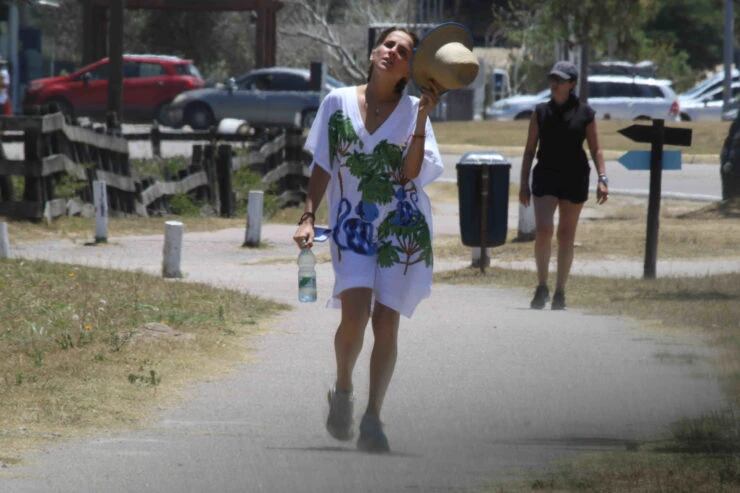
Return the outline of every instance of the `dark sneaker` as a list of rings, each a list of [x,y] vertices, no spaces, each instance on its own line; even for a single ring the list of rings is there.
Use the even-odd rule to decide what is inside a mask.
[[[566,308],[565,296],[563,291],[556,291],[553,296],[551,307],[552,310],[565,310]]]
[[[545,285],[539,285],[536,289],[534,296],[529,306],[533,309],[542,309],[549,300],[549,288]]]
[[[350,440],[353,436],[353,432],[352,428],[353,422],[353,399],[352,392],[337,391],[333,389],[328,392],[329,412],[326,424],[327,430],[331,436],[338,440],[345,441]]]
[[[383,453],[390,452],[388,441],[383,429],[382,424],[378,417],[367,414],[365,414],[362,419],[360,426],[360,435],[357,444],[358,449],[366,452],[375,453]]]

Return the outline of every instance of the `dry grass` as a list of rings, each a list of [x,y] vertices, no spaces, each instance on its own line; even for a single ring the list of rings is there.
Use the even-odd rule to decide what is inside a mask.
[[[247,337],[259,331],[264,319],[286,307],[237,292],[192,283],[170,282],[140,273],[132,273],[31,261],[1,261],[0,266],[0,395],[0,448],[5,464],[18,459],[23,451],[41,442],[137,425],[143,422],[154,406],[173,402],[184,384],[226,371],[248,355]],[[193,340],[163,339],[133,341],[130,337],[133,330],[148,322],[162,322],[179,331],[194,336]]]
[[[661,212],[658,252],[660,258],[699,258],[738,257],[740,241],[740,229],[737,225],[737,218],[733,213],[719,212],[716,205],[704,207],[689,203],[663,201]],[[614,258],[625,258],[638,259],[644,257],[647,207],[644,200],[613,198],[605,206],[597,206],[591,201],[585,207],[603,213],[606,217],[581,218],[577,230],[575,254],[577,258],[597,259]],[[533,243],[517,243],[510,240],[516,237],[516,230],[511,230],[508,235],[509,241],[504,245],[490,249],[491,258],[503,260],[525,260],[533,257]],[[442,237],[435,243],[435,255],[439,257],[470,258],[470,249],[462,245],[459,237]],[[553,256],[557,249],[556,241],[553,240]],[[509,207],[518,207],[513,202]]]
[[[686,454],[664,453],[659,450],[647,451],[635,452],[613,452],[583,455],[568,462],[559,463],[550,473],[536,475],[537,479],[492,485],[486,490],[492,493],[537,492],[649,492],[723,493],[737,492],[740,487],[740,456],[728,454]]]
[[[497,122],[493,121],[475,121],[471,122],[438,122],[434,124],[435,135],[439,144],[464,144],[494,147],[525,147],[527,133],[528,121]],[[694,129],[692,147],[681,149],[688,154],[713,154],[718,155],[729,130],[730,122],[666,122],[668,126]],[[634,123],[627,121],[603,121],[599,120],[597,126],[601,145],[604,150],[623,151],[637,149],[650,149],[647,145],[635,143],[617,133],[618,130]]]
[[[290,207],[278,210],[269,220],[271,223],[288,224],[296,224],[303,213],[303,205],[296,207]],[[324,225],[328,224],[328,209],[326,197],[325,196],[316,212],[316,219],[315,223],[318,225]]]
[[[629,441],[624,442],[624,449],[611,452],[593,453],[561,461],[544,474],[537,474],[538,478],[491,485],[486,491],[498,492],[547,491],[662,492],[730,492],[740,490],[740,416],[730,409],[722,412],[713,412],[697,418],[684,419],[672,424],[669,435],[662,439],[642,443]]]
[[[109,218],[108,232],[110,237],[133,235],[163,234],[165,221],[183,221],[187,231],[193,232],[204,231],[212,231],[229,228],[246,226],[246,219],[234,218],[179,216],[153,217],[146,218],[135,216],[129,217],[115,217]],[[36,223],[25,221],[10,220],[0,216],[0,221],[8,222],[8,229],[11,242],[42,241],[63,238],[79,241],[92,241],[94,237],[95,220],[79,217],[61,217],[48,224],[41,222]]]

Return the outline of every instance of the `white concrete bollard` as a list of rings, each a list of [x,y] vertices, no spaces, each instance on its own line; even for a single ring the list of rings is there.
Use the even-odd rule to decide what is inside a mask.
[[[263,215],[264,191],[250,191],[248,199],[247,222],[245,237],[244,246],[254,247],[259,246],[261,239],[261,226]]]
[[[8,224],[4,222],[0,222],[0,259],[4,259],[11,258],[11,254],[9,240],[7,225]]]
[[[516,241],[530,241],[534,240],[536,232],[536,225],[535,220],[534,207],[532,203],[527,207],[520,203],[519,206],[518,231]]]
[[[471,267],[478,268],[480,267],[481,251],[481,247],[471,247]],[[491,263],[490,252],[487,248],[486,250],[487,254],[486,257],[486,267],[489,267]]]
[[[95,243],[102,243],[107,242],[108,232],[108,212],[107,189],[105,181],[95,180],[93,183],[93,193],[95,212]]]
[[[217,132],[220,134],[234,134],[245,135],[249,134],[250,129],[247,121],[241,119],[231,118],[223,118],[219,123]]]
[[[163,259],[162,274],[164,278],[182,278],[182,273],[180,268],[182,247],[183,232],[184,226],[182,222],[176,221],[167,221],[165,224],[165,235],[163,253]]]

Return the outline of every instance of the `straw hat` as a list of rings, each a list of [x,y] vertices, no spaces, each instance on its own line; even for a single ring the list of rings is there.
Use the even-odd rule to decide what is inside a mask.
[[[436,27],[423,38],[415,50],[412,62],[411,75],[417,86],[422,89],[426,89],[432,86],[431,78],[446,91],[465,87],[475,80],[479,69],[478,59],[472,53],[473,41],[470,32],[462,25],[458,23],[445,23]]]

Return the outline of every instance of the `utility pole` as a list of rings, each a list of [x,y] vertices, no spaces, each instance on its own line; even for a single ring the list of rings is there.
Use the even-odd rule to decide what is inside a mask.
[[[732,69],[734,45],[734,23],[733,0],[725,0],[724,35],[724,70],[725,76],[724,81],[723,104],[725,109],[732,98]]]

